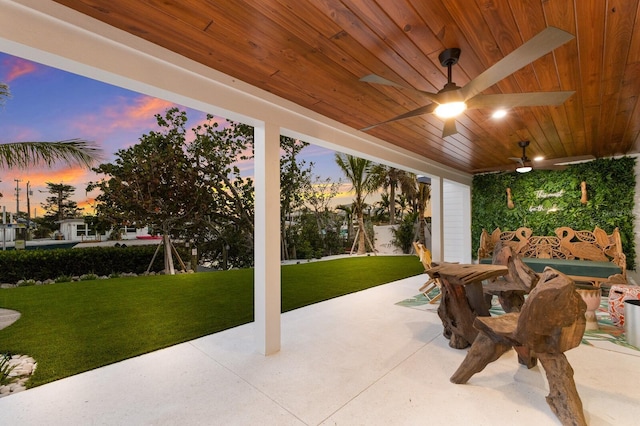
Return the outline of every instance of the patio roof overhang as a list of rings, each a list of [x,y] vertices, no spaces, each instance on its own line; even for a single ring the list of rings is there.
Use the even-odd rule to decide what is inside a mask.
[[[252,125],[256,130],[255,176],[256,186],[256,262],[255,284],[256,292],[255,319],[258,350],[268,355],[280,349],[280,311],[279,180],[273,178],[279,174],[279,135],[286,135],[338,151],[355,155],[432,178],[433,228],[433,254],[435,260],[443,260],[443,180],[450,181],[457,185],[470,186],[472,176],[402,149],[214,70],[153,44],[55,3],[35,0],[0,0],[0,49],[4,52],[155,97],[162,98],[192,108]],[[470,224],[460,224],[460,229],[470,229]],[[466,252],[470,252],[470,238],[463,238],[469,246]]]

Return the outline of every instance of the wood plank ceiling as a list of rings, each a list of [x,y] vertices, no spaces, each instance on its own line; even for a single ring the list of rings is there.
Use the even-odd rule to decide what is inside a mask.
[[[640,112],[640,53],[639,0],[227,0],[56,0],[57,2],[357,129],[362,129],[432,102],[418,91],[360,82],[361,77],[372,73],[426,92],[438,92],[447,82],[447,69],[441,66],[438,56],[445,48],[458,47],[462,52],[458,64],[453,67],[453,81],[461,87],[550,25],[575,35],[574,39],[488,88],[484,94],[571,90],[577,92],[560,106],[522,107],[509,110],[505,119],[492,119],[492,109],[468,110],[456,120],[458,133],[442,138],[443,122],[431,113],[378,126],[367,132],[393,144],[469,174],[479,170],[513,168],[515,163],[508,158],[523,155],[517,141],[529,139],[528,158],[540,155],[548,159],[585,156],[605,157],[639,152]]]

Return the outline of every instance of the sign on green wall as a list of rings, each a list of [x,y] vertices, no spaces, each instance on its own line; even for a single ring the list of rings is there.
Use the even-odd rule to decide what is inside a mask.
[[[532,228],[534,235],[553,235],[556,228],[566,226],[579,230],[593,230],[597,226],[610,233],[617,227],[620,231],[628,269],[635,269],[634,217],[633,213],[635,189],[635,158],[625,157],[618,159],[600,159],[585,163],[570,165],[564,170],[536,170],[523,174],[513,172],[493,173],[474,176],[472,188],[472,227],[473,257],[477,256],[480,235],[483,228],[490,232],[499,227],[502,231],[515,230],[523,226]]]

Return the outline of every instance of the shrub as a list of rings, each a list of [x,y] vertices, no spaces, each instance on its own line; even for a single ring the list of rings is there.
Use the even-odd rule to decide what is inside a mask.
[[[127,273],[133,273],[140,274],[146,271],[157,247],[153,245],[146,246],[116,247],[94,247],[78,249],[26,250],[0,251],[0,282],[9,283],[15,283],[21,280],[38,280],[42,281],[56,277],[69,277],[89,274],[97,276]],[[164,265],[162,249],[160,249],[150,270],[154,272],[158,272],[164,269]]]
[[[81,281],[88,281],[97,280],[98,278],[99,277],[95,274],[91,273],[87,274],[85,274],[80,276],[79,279]]]
[[[403,253],[409,253],[413,242],[416,236],[416,229],[417,213],[412,213],[404,216],[401,223],[393,231],[394,236],[392,242],[393,244],[402,249]]]

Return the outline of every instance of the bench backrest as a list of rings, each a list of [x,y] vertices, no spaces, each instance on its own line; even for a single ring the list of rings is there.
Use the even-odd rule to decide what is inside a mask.
[[[535,236],[530,228],[523,227],[513,231],[501,231],[499,227],[489,235],[486,229],[482,231],[478,253],[479,259],[491,257],[496,243],[500,241],[504,245],[510,246],[515,255],[532,258],[567,259],[574,259],[596,261],[609,261],[619,266],[624,276],[626,269],[626,258],[622,250],[620,234],[617,227],[609,236],[605,231],[598,227],[591,231],[576,231],[568,227],[557,228],[554,236]]]

